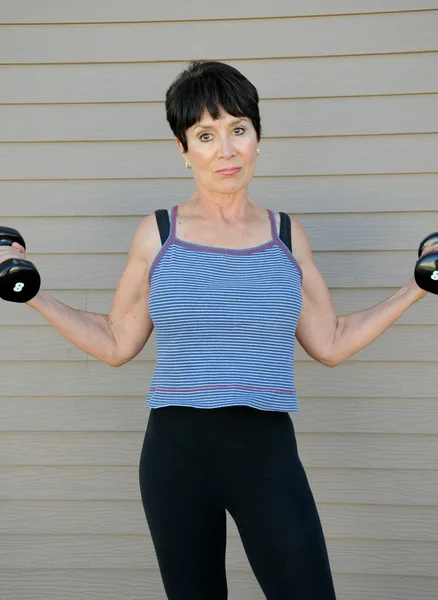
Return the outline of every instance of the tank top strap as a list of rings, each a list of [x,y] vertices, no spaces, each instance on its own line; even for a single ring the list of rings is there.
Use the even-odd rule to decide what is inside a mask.
[[[172,240],[176,235],[176,223],[177,219],[178,205],[174,205],[171,210],[170,223],[170,236]]]
[[[276,222],[275,215],[271,209],[267,209],[268,214],[269,216],[271,227],[271,233],[273,240],[277,241],[278,239],[278,235]]]

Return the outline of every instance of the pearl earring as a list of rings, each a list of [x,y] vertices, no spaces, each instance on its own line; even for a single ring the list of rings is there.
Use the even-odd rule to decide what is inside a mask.
[[[191,169],[191,166],[188,160],[187,162],[186,160],[185,164],[187,169]]]
[[[257,149],[257,155],[261,154],[260,153],[260,149],[258,147]]]

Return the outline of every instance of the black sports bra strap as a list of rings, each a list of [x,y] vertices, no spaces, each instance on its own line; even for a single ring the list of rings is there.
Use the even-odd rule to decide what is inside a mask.
[[[169,236],[170,230],[170,221],[169,217],[168,210],[164,209],[156,209],[155,212],[158,227],[160,234],[162,244],[163,246]]]
[[[280,232],[279,237],[292,253],[291,225],[291,221],[289,215],[280,211]]]

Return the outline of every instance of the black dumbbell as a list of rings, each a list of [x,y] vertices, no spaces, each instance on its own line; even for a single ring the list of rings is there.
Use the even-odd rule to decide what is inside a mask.
[[[438,294],[438,250],[435,250],[423,255],[416,263],[414,274],[415,280],[418,286],[423,289],[434,294]],[[420,244],[418,252],[418,256],[421,256],[422,252],[427,248],[434,245],[438,245],[438,231],[427,236]]]
[[[33,298],[39,291],[41,284],[41,278],[34,264],[27,260],[12,258],[0,263],[0,298],[7,301],[21,303],[27,302]],[[26,248],[24,240],[17,230],[8,227],[0,226],[0,246],[11,246],[15,242]]]

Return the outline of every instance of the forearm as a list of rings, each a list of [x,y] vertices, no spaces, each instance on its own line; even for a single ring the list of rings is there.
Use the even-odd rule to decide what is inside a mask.
[[[331,351],[330,366],[336,366],[349,358],[370,344],[383,334],[389,327],[401,317],[406,310],[426,295],[412,280],[392,296],[371,308],[337,318],[337,323]]]
[[[73,308],[59,301],[45,292],[40,291],[37,296],[26,303],[40,314],[63,336],[74,345],[95,358],[108,364],[113,364],[116,356],[117,345],[109,324],[107,315],[89,312]]]

